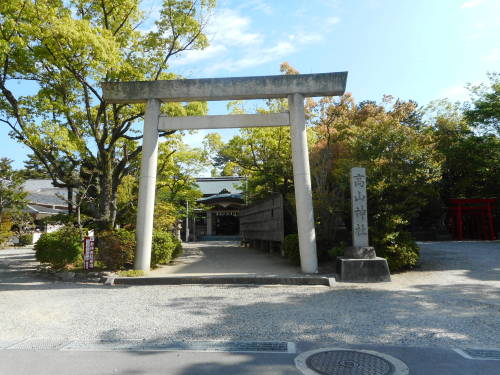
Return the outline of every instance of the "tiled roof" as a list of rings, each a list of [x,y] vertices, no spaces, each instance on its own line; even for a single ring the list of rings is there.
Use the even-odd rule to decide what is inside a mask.
[[[52,180],[48,179],[27,179],[22,185],[24,191],[31,193],[38,193],[48,195],[58,195],[62,196],[67,197],[67,189],[65,188],[54,187],[52,184]]]
[[[66,201],[60,198],[55,195],[51,195],[35,193],[28,193],[26,198],[29,203],[36,204],[50,205],[57,206],[66,206],[68,205]]]
[[[201,191],[205,195],[211,195],[218,194],[224,189],[234,194],[241,193],[244,191],[245,178],[230,176],[225,177],[210,177],[196,178],[196,183]]]
[[[29,213],[38,214],[52,214],[67,213],[67,211],[62,209],[55,209],[41,206],[33,204],[29,204],[28,206],[27,204],[27,210]]]
[[[42,190],[50,189],[54,189],[54,187],[52,184],[52,180],[50,179],[27,179],[22,185],[24,190],[28,192],[38,192]]]
[[[198,199],[197,202],[204,203],[208,204],[216,202],[227,201],[240,203],[244,203],[244,201],[243,194],[217,194],[207,197]]]

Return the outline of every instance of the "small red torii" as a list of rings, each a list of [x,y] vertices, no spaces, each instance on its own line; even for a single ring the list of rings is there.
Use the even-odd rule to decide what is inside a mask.
[[[460,199],[449,199],[449,201],[452,206],[448,207],[448,214],[453,217],[455,226],[454,231],[455,240],[464,240],[464,214],[472,215],[474,219],[474,223],[477,229],[481,228],[479,235],[481,239],[488,240],[495,240],[494,225],[493,221],[492,208],[497,199],[493,198]]]

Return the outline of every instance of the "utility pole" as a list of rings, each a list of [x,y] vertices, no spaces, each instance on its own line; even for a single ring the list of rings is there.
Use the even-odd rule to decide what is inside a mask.
[[[186,224],[185,237],[185,241],[186,243],[189,242],[189,203],[190,202],[186,201]]]

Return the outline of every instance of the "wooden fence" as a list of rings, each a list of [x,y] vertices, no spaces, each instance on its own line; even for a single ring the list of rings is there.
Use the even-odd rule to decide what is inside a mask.
[[[281,246],[284,240],[284,215],[283,198],[281,194],[274,194],[265,199],[255,203],[240,211],[240,232],[243,241],[250,244],[253,247],[266,247],[271,249],[276,245]]]

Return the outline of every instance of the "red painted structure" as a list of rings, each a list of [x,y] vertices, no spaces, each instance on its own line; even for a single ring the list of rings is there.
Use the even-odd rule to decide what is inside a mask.
[[[492,211],[492,207],[496,201],[496,198],[481,198],[479,199],[449,199],[450,205],[448,208],[448,213],[453,222],[454,238],[457,240],[463,240],[464,236],[468,238],[476,238],[484,240],[495,240],[494,225]]]

